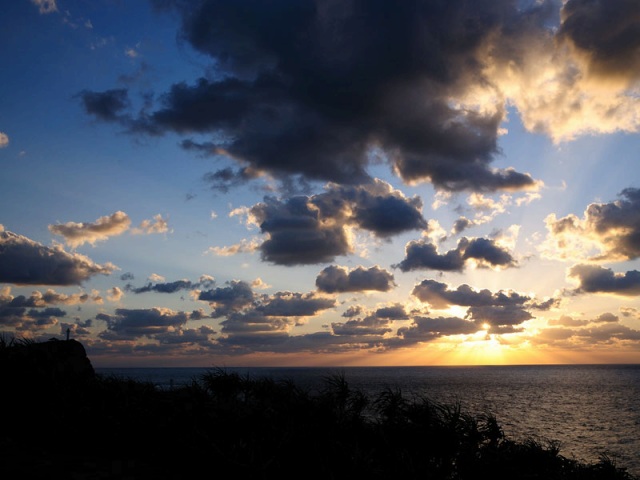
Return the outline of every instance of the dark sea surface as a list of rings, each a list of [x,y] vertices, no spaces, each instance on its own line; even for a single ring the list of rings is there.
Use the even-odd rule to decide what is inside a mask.
[[[486,366],[464,367],[345,367],[341,368],[307,367],[227,367],[223,370],[252,378],[269,377],[275,380],[291,380],[311,392],[323,386],[323,378],[337,374],[343,375],[351,388],[375,395],[387,388],[400,389],[409,401],[415,395],[425,396],[435,402],[450,404],[459,402],[464,412],[475,414],[491,413],[495,416],[508,438],[516,440],[530,438],[542,441],[551,440],[559,442],[561,455],[587,462],[597,462],[602,454],[606,454],[631,473],[640,477],[640,365],[563,365],[559,366]],[[197,381],[210,368],[96,368],[97,374],[114,375],[154,383],[158,388],[167,389]]]

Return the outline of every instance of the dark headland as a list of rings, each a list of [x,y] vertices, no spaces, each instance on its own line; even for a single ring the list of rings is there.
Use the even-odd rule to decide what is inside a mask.
[[[459,405],[442,405],[425,398],[405,398],[399,390],[385,389],[373,398],[353,389],[340,375],[325,378],[322,390],[312,393],[289,381],[245,377],[214,368],[187,386],[162,391],[147,383],[96,374],[82,344],[74,340],[31,341],[0,338],[0,369],[3,385],[2,426],[0,432],[1,472],[4,479],[190,479],[231,477],[253,479],[309,478],[328,479],[501,479],[588,480],[637,479],[605,454],[597,463],[587,464],[564,457],[557,443],[530,440],[518,442],[505,438],[497,418],[490,415],[463,412]]]

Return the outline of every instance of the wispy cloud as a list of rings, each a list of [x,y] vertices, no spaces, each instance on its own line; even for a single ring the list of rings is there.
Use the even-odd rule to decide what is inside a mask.
[[[43,14],[47,14],[59,11],[55,0],[31,0],[32,3],[38,7],[39,13]]]

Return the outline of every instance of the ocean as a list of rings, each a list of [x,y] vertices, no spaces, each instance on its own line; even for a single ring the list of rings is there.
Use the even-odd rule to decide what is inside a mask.
[[[322,387],[324,377],[337,374],[343,375],[351,388],[375,395],[387,388],[400,389],[409,400],[415,395],[424,396],[436,402],[449,404],[459,402],[464,412],[475,414],[489,413],[495,416],[507,437],[516,440],[531,438],[541,441],[552,440],[560,443],[560,453],[566,457],[586,462],[597,462],[603,453],[615,460],[617,465],[640,477],[640,365],[564,365],[560,366],[485,366],[463,367],[352,367],[332,368],[326,367],[225,367],[224,370],[252,378],[269,377],[275,380],[291,380],[309,391]],[[96,368],[97,373],[150,382],[162,389],[173,388],[199,379],[210,368]]]

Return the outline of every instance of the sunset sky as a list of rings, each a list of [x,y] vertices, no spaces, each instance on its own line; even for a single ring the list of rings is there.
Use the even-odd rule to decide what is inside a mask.
[[[425,0],[227,1],[17,0],[4,3],[0,23],[0,330],[6,338],[75,338],[83,343],[94,366],[329,365],[434,365],[640,362],[640,0]]]

